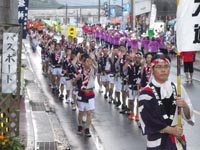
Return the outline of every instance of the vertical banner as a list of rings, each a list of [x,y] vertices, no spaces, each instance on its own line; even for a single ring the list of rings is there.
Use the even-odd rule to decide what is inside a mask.
[[[154,4],[152,4],[151,9],[150,19],[150,23],[149,28],[152,29],[154,28],[154,24],[156,19],[157,11],[156,5]]]
[[[23,32],[22,38],[25,39],[27,34],[27,27],[28,13],[28,6],[29,0],[18,0],[19,4],[18,2],[18,20],[19,24],[23,25],[22,26]]]
[[[179,4],[177,8],[177,21],[176,25],[177,41],[177,47],[178,51],[182,52],[183,51],[200,51],[200,0],[179,0]]]
[[[2,89],[2,93],[16,93],[17,87],[17,59],[18,41],[18,33],[12,33],[4,32],[3,35],[3,48],[2,65],[2,86],[1,84]]]

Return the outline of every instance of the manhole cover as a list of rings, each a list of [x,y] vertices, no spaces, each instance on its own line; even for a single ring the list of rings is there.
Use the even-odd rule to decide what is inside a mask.
[[[37,150],[57,150],[57,146],[55,142],[37,142]]]
[[[34,102],[30,105],[32,105],[32,111],[45,111],[45,107],[43,102]]]

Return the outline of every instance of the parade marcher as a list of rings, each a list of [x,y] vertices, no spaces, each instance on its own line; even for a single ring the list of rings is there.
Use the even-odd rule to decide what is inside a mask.
[[[174,83],[168,80],[170,72],[170,61],[169,57],[161,53],[157,53],[153,58],[151,62],[152,64],[152,70],[153,78],[151,82],[147,86],[141,90],[139,98],[139,107],[140,119],[142,130],[144,135],[147,135],[147,150],[177,150],[181,147],[182,150],[186,150],[186,145],[185,145],[179,141],[185,141],[185,138],[183,134],[183,128],[176,125],[178,121],[177,111],[177,107],[181,107],[183,119],[187,121],[189,124],[193,125],[194,123],[193,109],[190,100],[186,94],[183,89],[182,92],[181,97],[177,97],[177,91],[176,87]]]
[[[49,50],[49,41],[48,37],[43,37],[45,38],[42,38],[39,45],[41,48],[41,52],[42,66],[42,70],[44,75],[47,76],[48,70],[48,64]]]
[[[100,47],[98,48],[97,59],[96,57],[98,66],[97,76],[97,80],[99,87],[99,93],[103,93],[103,85],[101,79],[101,63],[100,58],[101,58],[103,53],[102,50],[103,50],[102,47]]]
[[[70,72],[69,63],[71,56],[71,50],[72,52],[71,48],[66,48],[65,50],[65,54],[63,54],[62,58],[63,56],[62,70],[60,82],[60,94],[59,99],[62,100],[63,100],[64,96],[63,91],[64,93],[64,88],[66,88],[66,98],[67,102],[71,100],[68,100],[70,93],[71,95],[70,91],[72,88],[72,84],[70,76]]]
[[[75,79],[73,82],[75,83],[73,84],[77,84],[78,88],[78,99],[77,97],[78,103],[79,112],[78,115],[78,134],[82,134],[84,128],[85,136],[90,137],[91,137],[90,131],[89,128],[91,124],[92,119],[91,110],[92,112],[95,108],[95,97],[94,88],[95,74],[97,70],[97,65],[94,59],[90,58],[90,56],[86,53],[84,54],[82,54],[81,58],[82,66],[82,70],[80,70]],[[85,125],[85,127],[83,127],[83,122],[82,124],[83,116],[86,111],[86,113],[87,117]]]
[[[186,82],[188,83],[192,83],[193,73],[194,72],[193,63],[195,61],[194,59],[195,55],[195,51],[190,51],[186,52],[181,52],[181,53],[180,55],[183,61],[184,68],[184,72],[186,77]]]
[[[39,35],[36,29],[33,28],[30,33],[30,41],[31,47],[33,52],[36,52],[38,43],[39,43]]]
[[[150,43],[149,37],[142,37],[141,42],[141,50],[143,54],[146,54],[148,52],[149,48],[148,49],[149,41]],[[143,36],[145,36],[144,34]]]
[[[141,79],[141,84],[140,82],[141,88],[144,88],[151,80],[152,76],[151,69],[151,65],[152,53],[146,53],[145,56],[145,64],[143,68]]]
[[[174,58],[172,57],[176,56],[176,48],[174,43],[169,41],[167,41],[166,46],[166,47],[171,58]]]
[[[108,60],[110,64],[109,80],[109,103],[112,103],[112,101],[115,105],[116,101],[113,97],[114,85],[115,81],[115,77],[116,71],[115,64],[118,59],[118,49],[116,48],[112,50],[111,51],[111,55]]]
[[[53,86],[52,91],[53,93],[57,93],[58,94],[59,92],[60,80],[62,68],[61,67],[61,50],[60,43],[56,43],[56,45],[55,49],[50,55],[51,67],[53,68],[52,71],[52,80]]]
[[[104,99],[107,99],[108,98],[109,88],[109,75],[111,67],[109,60],[108,49],[109,48],[105,47],[103,49],[103,56],[99,58],[101,59],[99,61],[101,73],[101,79],[102,83],[105,88]]]
[[[152,38],[148,45],[149,51],[150,52],[153,54],[156,54],[159,50],[159,45],[158,40],[157,42],[153,36]]]
[[[128,110],[127,114],[129,114],[129,119],[136,119],[134,120],[139,121],[138,109],[137,108],[135,112],[135,108],[134,104],[135,100],[137,101],[136,97],[137,98],[138,97],[140,85],[141,79],[141,71],[142,67],[141,62],[142,54],[139,52],[138,52],[135,54],[134,52],[130,52],[129,56],[128,54],[127,56],[125,65],[123,67],[123,71],[126,73],[128,85]],[[137,112],[136,113],[136,114],[133,113]],[[135,58],[135,62],[134,60]]]
[[[119,43],[120,47],[120,51],[118,59],[116,63],[115,64],[116,68],[119,67],[120,75],[120,80],[119,78],[118,82],[121,82],[121,89],[122,99],[122,104],[120,113],[124,114],[123,113],[127,110],[126,99],[127,101],[127,82],[123,71],[123,67],[126,61],[126,54],[127,52],[126,47],[126,43],[125,38],[120,38],[120,42]],[[117,103],[120,104],[121,104],[121,103]],[[120,106],[119,104],[118,106]]]

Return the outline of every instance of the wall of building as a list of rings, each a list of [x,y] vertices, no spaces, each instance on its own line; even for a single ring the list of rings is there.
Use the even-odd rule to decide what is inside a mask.
[[[157,16],[175,16],[176,14],[176,0],[154,0],[152,1],[156,4],[157,8]]]
[[[18,0],[0,0],[0,23],[18,24]]]
[[[80,23],[87,22],[92,23],[96,23],[98,19],[98,9],[94,8],[68,8],[67,11],[67,16],[68,20],[78,19],[79,24]],[[56,16],[60,18],[61,23],[63,23],[65,22],[66,14],[66,9],[49,9],[47,10],[29,10],[28,14],[28,18],[32,20],[41,19],[46,19],[55,20]],[[103,17],[103,9],[101,12],[101,17]]]

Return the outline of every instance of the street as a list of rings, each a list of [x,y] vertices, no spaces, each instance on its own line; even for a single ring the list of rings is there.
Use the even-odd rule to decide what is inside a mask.
[[[138,126],[137,122],[133,120],[129,120],[128,116],[120,114],[118,109],[115,108],[113,104],[109,104],[108,101],[104,100],[103,95],[98,92],[98,85],[95,86],[96,94],[96,108],[93,114],[92,126],[91,130],[92,134],[92,138],[89,138],[76,134],[77,128],[77,111],[72,111],[71,105],[59,100],[57,96],[53,95],[49,86],[47,78],[42,74],[41,61],[41,56],[38,48],[36,53],[33,53],[30,49],[29,43],[25,39],[24,43],[27,51],[28,57],[30,60],[31,68],[27,68],[32,70],[37,77],[33,80],[38,82],[42,92],[45,94],[50,105],[54,107],[60,123],[63,128],[68,139],[72,149],[77,150],[135,150],[144,150],[146,147],[146,143],[145,136],[143,136],[141,130]],[[182,82],[191,99],[193,106],[195,110],[195,121],[197,123],[193,127],[186,124],[184,126],[184,130],[188,144],[188,150],[199,150],[200,145],[199,141],[200,137],[199,133],[200,127],[200,106],[199,99],[200,95],[199,91],[200,87],[200,81],[196,80],[190,85],[184,83],[184,76]],[[176,69],[174,65],[171,69],[172,71],[170,77],[174,82],[176,79]],[[36,135],[36,142],[40,140]],[[39,89],[33,89],[32,93],[33,91]],[[41,99],[42,97],[37,96]],[[198,78],[198,76],[195,77]]]

